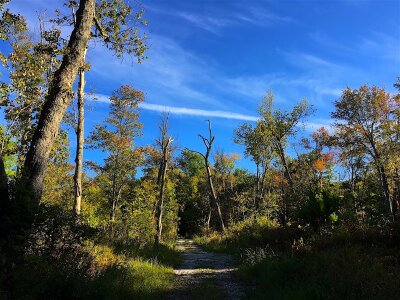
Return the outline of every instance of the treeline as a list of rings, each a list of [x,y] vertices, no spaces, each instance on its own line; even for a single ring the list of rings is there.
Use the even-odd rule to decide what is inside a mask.
[[[335,111],[330,114],[334,122],[330,128],[320,128],[307,137],[297,137],[300,121],[312,111],[303,101],[288,112],[273,108],[273,95],[267,94],[260,106],[260,120],[254,124],[243,124],[235,132],[235,141],[245,146],[245,154],[251,158],[257,167],[256,175],[250,175],[248,185],[242,190],[238,184],[232,197],[223,198],[221,193],[221,203],[232,203],[237,200],[235,209],[241,211],[232,219],[224,233],[205,231],[195,237],[195,241],[210,250],[227,252],[235,254],[239,263],[239,275],[245,284],[247,299],[397,299],[400,291],[397,283],[400,277],[399,252],[400,246],[399,213],[399,175],[400,93],[390,93],[375,86],[362,86],[358,89],[346,88],[338,100],[334,102]],[[229,206],[222,205],[224,212],[229,215]],[[399,79],[394,87],[399,90]]]

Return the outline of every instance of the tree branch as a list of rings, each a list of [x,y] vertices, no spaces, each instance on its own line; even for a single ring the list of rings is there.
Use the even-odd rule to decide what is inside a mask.
[[[100,33],[100,34],[104,39],[105,42],[109,42],[110,40],[108,34],[104,31],[103,27],[102,27],[100,22],[96,16],[94,16],[94,22],[96,27]]]
[[[186,148],[184,149],[193,153],[199,154],[200,155],[205,159],[206,158],[205,155],[200,152],[196,151],[197,150],[192,150],[188,148]]]

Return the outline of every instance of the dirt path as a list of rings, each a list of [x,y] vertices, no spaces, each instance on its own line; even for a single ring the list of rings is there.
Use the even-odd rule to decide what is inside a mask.
[[[243,291],[236,279],[234,274],[236,270],[233,258],[231,255],[206,252],[192,242],[192,240],[182,239],[177,240],[177,249],[182,252],[183,260],[182,264],[173,271],[178,277],[178,289],[171,295],[170,299],[227,299],[231,300],[240,299],[243,295]]]

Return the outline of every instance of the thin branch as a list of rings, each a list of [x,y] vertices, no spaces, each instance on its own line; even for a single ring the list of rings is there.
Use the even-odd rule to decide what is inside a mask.
[[[94,20],[96,28],[97,28],[100,33],[100,35],[104,38],[105,42],[109,42],[110,40],[108,34],[106,33],[101,25],[101,24],[96,16],[94,16]]]
[[[198,152],[198,151],[187,148],[183,149],[191,152],[194,153],[201,155],[203,158],[206,158],[205,155],[200,152]]]

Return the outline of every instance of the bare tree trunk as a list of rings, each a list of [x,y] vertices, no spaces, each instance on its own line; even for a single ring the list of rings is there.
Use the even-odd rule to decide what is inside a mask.
[[[224,223],[221,209],[215,190],[213,184],[211,172],[208,160],[206,160],[206,166],[208,181],[211,192],[213,202],[217,210],[218,215],[220,223],[221,229],[224,233],[225,230],[225,226]]]
[[[286,160],[285,153],[282,146],[280,142],[277,142],[278,153],[282,164],[284,168],[284,175],[286,179],[287,179],[290,186],[291,187],[293,187],[293,182],[291,174]]]
[[[48,158],[55,139],[58,133],[60,124],[67,108],[72,98],[72,86],[74,82],[79,68],[83,62],[87,45],[90,38],[91,28],[93,23],[95,8],[95,0],[81,0],[77,15],[76,25],[71,34],[66,53],[63,58],[60,68],[55,72],[54,77],[50,85],[47,98],[42,109],[37,127],[34,134],[25,162],[22,176],[20,184],[23,186],[17,191],[18,198],[28,202],[32,209],[38,206],[41,196],[43,188],[43,180]]]
[[[264,162],[263,165],[263,171],[261,177],[261,181],[260,196],[262,200],[265,194],[265,180],[268,168],[266,167],[268,166],[267,162]]]
[[[74,207],[74,211],[76,215],[80,215],[81,208],[82,190],[82,171],[83,159],[84,137],[84,96],[85,78],[84,61],[79,73],[79,79],[77,100],[78,112],[78,119],[76,131],[77,145],[75,161],[74,185],[75,191]]]
[[[207,229],[208,230],[210,229],[210,225],[212,212],[212,207],[210,201],[209,202],[209,209],[206,223]]]
[[[157,232],[155,241],[157,245],[161,242],[162,234],[162,219],[163,215],[164,195],[165,182],[166,178],[167,164],[166,153],[163,155],[165,155],[163,159],[163,165],[160,183],[160,190],[158,202],[157,207],[157,213],[156,220]]]
[[[378,171],[380,178],[381,184],[385,199],[386,205],[390,213],[390,216],[393,221],[395,218],[394,213],[392,200],[390,194],[388,181],[385,168],[379,163],[379,165],[377,165]]]
[[[371,153],[375,163],[380,179],[382,190],[384,194],[385,200],[386,205],[390,214],[390,218],[391,218],[393,222],[395,218],[393,207],[393,205],[390,193],[388,180],[385,168],[383,164],[382,163],[380,154],[377,149],[374,141],[372,137],[369,140],[372,147],[372,153]]]
[[[394,218],[397,219],[398,217],[400,201],[400,178],[399,171],[396,167],[395,174],[394,178],[395,177],[394,181],[395,183],[395,187],[393,193],[392,201],[393,203],[392,205]]]
[[[206,148],[206,154],[203,154],[199,152],[191,150],[188,150],[199,154],[204,158],[205,163],[208,180],[208,184],[211,192],[211,197],[213,204],[216,207],[219,219],[221,229],[224,233],[225,227],[222,213],[218,198],[213,185],[211,170],[209,164],[209,156],[211,152],[212,148],[212,145],[215,139],[215,137],[212,133],[211,127],[211,123],[208,119],[209,131],[209,136],[210,137],[206,138],[199,134],[199,136],[202,140]]]
[[[162,241],[162,228],[163,230],[162,222],[165,190],[166,178],[168,163],[168,156],[170,152],[170,147],[172,142],[172,138],[168,134],[168,114],[164,114],[161,120],[159,127],[161,135],[160,140],[158,140],[162,156],[162,161],[161,161],[158,173],[157,182],[160,188],[159,193],[159,197],[156,206],[156,230],[155,243],[158,244]]]
[[[259,209],[259,203],[260,183],[261,178],[260,171],[259,163],[256,163],[256,184],[255,189],[254,206],[256,211],[255,210],[254,218],[256,214],[256,212]]]
[[[255,207],[256,211],[255,214],[260,209],[260,205],[264,195],[265,191],[265,180],[267,169],[267,161],[266,163],[265,161],[261,163],[262,169],[261,173],[259,169],[259,164],[257,164],[257,174],[256,195],[255,200],[256,198]]]

